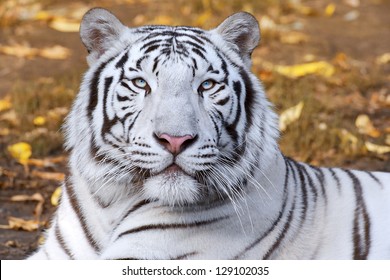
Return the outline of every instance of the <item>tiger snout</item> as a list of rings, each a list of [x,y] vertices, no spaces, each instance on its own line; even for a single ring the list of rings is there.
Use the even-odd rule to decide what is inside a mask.
[[[196,141],[197,137],[197,135],[189,135],[189,134],[182,136],[173,136],[167,133],[157,134],[155,132],[154,137],[158,143],[164,147],[175,156],[182,152],[185,149],[191,145]]]

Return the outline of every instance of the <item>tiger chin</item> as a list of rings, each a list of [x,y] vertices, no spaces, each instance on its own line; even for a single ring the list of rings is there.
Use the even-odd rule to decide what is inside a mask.
[[[278,146],[278,119],[266,97],[261,83],[251,71],[251,54],[260,41],[259,24],[253,16],[244,12],[233,14],[212,30],[181,26],[144,26],[133,28],[125,27],[111,12],[96,7],[85,14],[80,27],[81,39],[89,54],[87,58],[89,66],[64,127],[66,139],[65,147],[70,151],[70,174],[63,184],[60,204],[45,235],[45,241],[29,259],[390,259],[390,173],[315,167],[284,156]]]

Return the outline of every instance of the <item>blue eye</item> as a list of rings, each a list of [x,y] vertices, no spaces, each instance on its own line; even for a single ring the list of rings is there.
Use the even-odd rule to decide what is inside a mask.
[[[202,92],[205,91],[212,89],[215,86],[216,82],[210,79],[205,81],[200,85],[200,86],[198,90]]]
[[[146,81],[144,79],[140,78],[136,78],[132,80],[133,84],[137,87],[142,89],[146,89],[148,85]]]

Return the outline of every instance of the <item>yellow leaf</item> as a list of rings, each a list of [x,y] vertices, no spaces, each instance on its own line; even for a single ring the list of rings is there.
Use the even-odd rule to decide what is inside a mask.
[[[63,32],[79,32],[80,26],[80,22],[75,20],[71,20],[63,17],[55,17],[49,24],[50,27],[58,31]]]
[[[325,9],[325,15],[329,17],[331,17],[334,13],[336,9],[336,7],[334,3],[331,3],[327,5]]]
[[[0,53],[4,53],[3,54],[15,56],[21,58],[32,58],[38,55],[39,53],[39,49],[33,48],[30,47],[17,44],[16,45],[10,46],[0,46]]]
[[[281,131],[282,131],[286,130],[287,126],[299,119],[300,116],[304,105],[304,102],[301,101],[296,105],[288,109],[281,113],[279,121],[279,127]]]
[[[383,65],[381,64],[386,64],[390,63],[390,53],[385,53],[377,57],[376,62],[378,64]]]
[[[65,59],[69,57],[71,52],[70,51],[69,49],[58,45],[56,45],[52,47],[43,48],[45,49],[40,50],[39,55],[42,57],[50,59]]]
[[[274,66],[274,71],[291,78],[296,78],[311,74],[315,74],[320,75],[326,77],[331,77],[334,73],[335,71],[334,66],[329,63],[325,61],[319,61],[317,62],[313,62],[302,64],[295,65],[291,66],[286,66],[278,65]]]
[[[21,142],[8,146],[7,150],[11,155],[11,156],[17,160],[22,164],[27,164],[28,160],[30,157],[32,153],[32,149],[30,145],[30,144],[24,142]]]
[[[46,123],[46,119],[42,116],[38,116],[34,118],[33,123],[33,124],[37,126],[41,126],[45,124]]]
[[[379,137],[381,134],[379,130],[375,128],[368,115],[362,114],[358,116],[355,121],[355,124],[358,129],[359,133],[363,134],[368,135],[375,138]]]
[[[61,187],[57,187],[59,188],[56,188],[51,197],[51,204],[54,206],[58,206],[62,190]]]
[[[36,220],[26,220],[19,218],[14,217],[10,217],[8,218],[9,228],[17,230],[35,231],[36,230],[42,225],[45,223],[41,222],[40,222]]]
[[[11,133],[10,132],[9,128],[0,128],[0,136],[7,136]]]
[[[290,44],[297,44],[302,43],[308,41],[308,37],[306,34],[299,32],[289,32],[281,35],[280,38],[281,43]]]
[[[366,147],[368,151],[373,152],[378,154],[382,154],[389,153],[390,151],[390,146],[386,146],[374,144],[368,141],[365,142],[365,147]]]
[[[31,173],[32,176],[47,180],[63,181],[65,179],[65,175],[64,173],[56,172],[46,172],[34,170]]]
[[[3,111],[7,110],[11,108],[12,108],[12,104],[10,100],[8,99],[10,98],[3,98],[5,99],[0,99],[0,112]]]
[[[351,151],[356,151],[358,147],[358,138],[346,129],[342,129],[339,131],[339,135],[341,142],[341,147],[347,148],[353,150]]]

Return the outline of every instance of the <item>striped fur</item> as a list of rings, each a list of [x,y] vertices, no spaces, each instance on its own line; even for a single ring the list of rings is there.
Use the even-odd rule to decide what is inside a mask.
[[[136,28],[126,28],[110,13],[102,9],[93,9],[85,15],[81,27],[81,37],[89,53],[88,61],[90,65],[66,123],[66,145],[70,153],[70,175],[64,183],[61,202],[46,236],[46,241],[31,258],[36,259],[386,259],[390,258],[390,175],[385,173],[314,167],[285,157],[280,151],[277,142],[278,136],[277,119],[259,81],[250,71],[250,56],[260,37],[257,21],[249,14],[239,13],[227,18],[218,28],[208,31],[190,27],[148,26]],[[165,135],[186,138],[179,150],[171,148]]]

